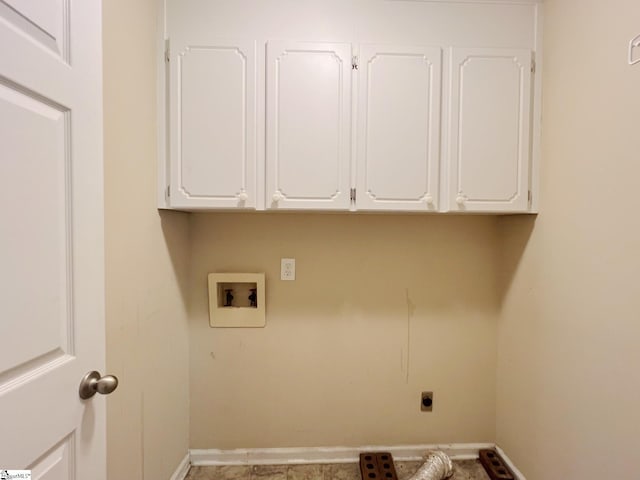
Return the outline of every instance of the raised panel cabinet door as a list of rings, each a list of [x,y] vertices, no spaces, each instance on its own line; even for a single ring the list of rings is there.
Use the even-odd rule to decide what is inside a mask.
[[[256,208],[256,46],[254,41],[215,40],[192,37],[184,39],[172,38],[170,48],[170,178],[169,203],[172,208]]]
[[[267,134],[266,177],[266,206],[270,209],[294,209],[347,210],[350,204],[351,102],[351,44],[314,43],[270,41],[267,45],[267,95],[266,128]]]
[[[356,205],[358,209],[373,210],[438,211],[438,200],[440,137],[441,69],[441,49],[437,47],[408,47],[373,45],[361,45],[359,54],[357,162],[357,190]]]
[[[508,212],[526,212],[528,208],[531,98],[531,52],[527,50],[476,48],[453,48],[451,52],[451,63],[449,169],[449,203],[451,211]]]

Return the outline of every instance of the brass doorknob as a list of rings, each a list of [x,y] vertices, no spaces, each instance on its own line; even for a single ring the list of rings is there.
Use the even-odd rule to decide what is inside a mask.
[[[104,395],[107,395],[113,392],[118,386],[118,378],[112,375],[101,376],[99,372],[95,371],[91,371],[84,376],[80,383],[79,390],[79,395],[81,399],[88,399],[92,397],[97,393]]]

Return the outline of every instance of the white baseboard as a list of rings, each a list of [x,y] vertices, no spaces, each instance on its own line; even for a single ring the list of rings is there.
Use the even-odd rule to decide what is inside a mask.
[[[191,465],[190,460],[190,455],[191,454],[187,453],[176,469],[172,476],[171,476],[169,480],[184,480],[188,472]]]
[[[310,447],[288,448],[246,449],[227,450],[209,449],[205,450],[197,449],[190,450],[191,464],[196,466],[215,465],[270,465],[285,464],[354,463],[359,461],[359,453],[367,451],[381,451],[390,452],[396,461],[413,461],[422,459],[427,450],[442,450],[455,460],[473,459],[478,458],[479,449],[494,448],[495,444],[482,444],[448,444],[426,445],[384,446],[339,447]]]
[[[516,480],[526,480],[523,474],[518,470],[510,459],[506,454],[503,449],[496,445],[495,448],[496,450],[507,465],[516,478]]]

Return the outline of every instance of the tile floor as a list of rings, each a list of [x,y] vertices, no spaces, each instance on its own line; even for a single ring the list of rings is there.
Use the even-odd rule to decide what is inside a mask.
[[[356,462],[348,464],[321,464],[299,465],[238,466],[195,466],[191,468],[185,480],[361,480],[359,466]],[[490,480],[478,460],[467,460],[465,461],[454,461],[455,472],[449,480]],[[398,480],[406,480],[415,473],[417,469],[421,466],[422,462],[395,462]]]

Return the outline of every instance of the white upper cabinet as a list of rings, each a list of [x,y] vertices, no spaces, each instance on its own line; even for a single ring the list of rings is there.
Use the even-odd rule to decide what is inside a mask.
[[[451,53],[451,83],[449,103],[450,126],[449,137],[449,207],[451,211],[470,212],[526,212],[529,207],[529,181],[531,82],[532,63],[530,50],[478,48],[452,48]]]
[[[161,93],[159,100],[160,132],[159,207],[185,210],[354,211],[446,213],[532,213],[537,211],[541,86],[532,69],[532,58],[542,61],[542,4],[535,0],[500,2],[454,0],[433,2],[338,0],[309,0],[304,2],[249,0],[165,0],[161,58],[168,57],[158,68]]]
[[[175,40],[171,46],[170,69],[170,186],[169,203],[171,207],[196,208],[256,208],[256,47],[254,41],[218,41],[207,39],[190,38],[188,42]]]
[[[302,209],[347,210],[350,205],[351,127],[351,77],[352,65],[351,44],[270,41],[267,45],[266,70],[266,208],[271,209]]]
[[[358,210],[437,211],[439,190],[441,73],[441,49],[436,47],[406,47],[374,45],[362,45],[359,52],[358,77],[357,191],[356,204]]]

